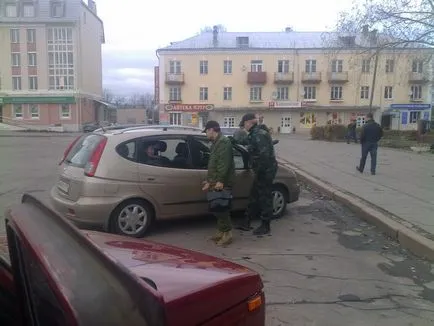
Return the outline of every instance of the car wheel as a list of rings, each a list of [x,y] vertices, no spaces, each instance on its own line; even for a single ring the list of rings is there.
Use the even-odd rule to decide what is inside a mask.
[[[139,238],[144,236],[149,229],[154,219],[154,211],[149,203],[143,200],[137,199],[131,199],[120,204],[113,212],[111,217],[112,229],[119,234]]]
[[[285,188],[279,185],[273,185],[272,193],[273,203],[273,218],[279,218],[285,213],[287,205],[288,197],[288,196],[287,192]]]

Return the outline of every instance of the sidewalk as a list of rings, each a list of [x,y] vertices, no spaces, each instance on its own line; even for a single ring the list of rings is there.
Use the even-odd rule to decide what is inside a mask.
[[[321,141],[312,141],[308,137],[287,135],[289,136],[280,136],[280,143],[276,147],[278,156],[297,168],[313,177],[313,180],[319,180],[346,194],[351,195],[380,208],[395,221],[406,227],[431,240],[434,246],[434,154],[421,154],[384,148],[379,148],[378,155],[377,176],[370,176],[370,159],[368,159],[364,175],[360,174],[355,168],[359,161],[361,152],[359,144],[334,143]]]

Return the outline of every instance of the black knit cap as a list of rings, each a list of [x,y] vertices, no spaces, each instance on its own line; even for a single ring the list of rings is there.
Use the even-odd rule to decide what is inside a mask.
[[[243,127],[245,122],[248,121],[256,119],[256,115],[253,113],[248,113],[244,115],[241,120],[239,126],[242,127]]]
[[[220,126],[218,122],[213,120],[211,120],[207,122],[205,127],[203,131],[205,133],[208,129],[212,129],[218,132],[220,131]]]

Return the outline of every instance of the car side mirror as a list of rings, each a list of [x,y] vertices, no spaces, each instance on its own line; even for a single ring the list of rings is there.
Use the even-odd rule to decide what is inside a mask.
[[[274,140],[272,141],[273,145],[275,145],[279,143],[279,140]]]

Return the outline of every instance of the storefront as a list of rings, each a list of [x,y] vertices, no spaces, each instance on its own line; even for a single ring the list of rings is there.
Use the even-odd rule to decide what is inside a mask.
[[[431,120],[431,104],[418,104],[410,103],[408,104],[391,104],[388,110],[383,112],[383,117],[382,121],[387,121],[383,125],[383,127],[388,128],[395,130],[417,130],[417,122],[420,120]],[[388,117],[387,119],[384,117]]]
[[[210,104],[163,104],[160,108],[160,124],[187,126],[202,128],[208,118],[209,112],[214,110],[214,105]]]

